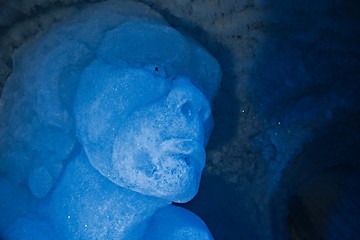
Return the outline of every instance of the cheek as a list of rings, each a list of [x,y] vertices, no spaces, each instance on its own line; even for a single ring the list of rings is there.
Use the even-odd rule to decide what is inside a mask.
[[[136,122],[132,122],[132,124],[127,124],[125,128],[118,132],[115,142],[112,155],[112,175],[119,179],[121,182],[121,186],[125,187],[132,185],[137,185],[145,187],[157,171],[158,148],[156,147],[158,140],[157,134],[149,127],[144,128],[141,124],[136,124]]]
[[[140,112],[136,113],[132,119],[128,119],[129,123],[123,125],[123,131],[119,132],[113,151],[113,160],[115,167],[115,172],[122,180],[122,186],[144,194],[163,198],[175,201],[182,201],[190,199],[196,194],[202,169],[195,164],[191,164],[183,159],[183,156],[162,148],[162,143],[174,137],[189,138],[194,138],[191,134],[191,129],[179,126],[180,125],[186,126],[186,122],[180,117],[176,117],[172,114],[153,114],[152,108],[148,108],[146,112],[141,112],[142,118],[138,116]]]
[[[156,166],[153,162],[153,158],[147,151],[141,150],[137,152],[132,160],[132,164],[133,164],[131,168],[136,172],[142,172],[146,177],[150,178],[157,172],[157,168]]]

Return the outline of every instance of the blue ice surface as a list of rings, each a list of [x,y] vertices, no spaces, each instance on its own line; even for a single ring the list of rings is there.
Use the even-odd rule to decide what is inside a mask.
[[[253,69],[254,76],[248,83],[258,120],[262,122],[264,130],[252,138],[253,147],[261,153],[264,160],[269,163],[269,175],[266,187],[272,194],[275,203],[273,223],[275,239],[289,239],[286,228],[289,227],[288,202],[304,185],[312,171],[319,175],[324,171],[330,169],[339,171],[345,166],[350,169],[357,169],[358,163],[352,163],[347,155],[356,155],[356,138],[359,134],[358,126],[350,125],[349,122],[358,122],[360,95],[359,69],[360,63],[359,58],[360,46],[357,37],[360,31],[353,23],[358,21],[358,14],[351,12],[357,4],[346,1],[331,2],[327,1],[305,4],[299,4],[289,1],[274,8],[272,15],[279,29],[270,32],[260,51]],[[343,204],[336,207],[342,210],[330,209],[322,220],[326,220],[327,227],[321,226],[319,212],[313,213],[310,206],[316,206],[313,201],[301,196],[302,200],[308,209],[301,212],[306,212],[306,224],[302,224],[297,215],[296,220],[301,226],[298,230],[301,234],[310,230],[302,228],[310,226],[317,230],[324,230],[324,239],[337,239],[351,239],[351,234],[359,230],[351,223],[356,222],[353,216],[358,216],[353,203],[348,198],[340,201],[347,202],[348,208]],[[332,154],[318,157],[317,153],[324,151],[328,139],[337,139],[328,151]],[[337,137],[334,126],[341,126],[345,129],[350,129],[353,133]],[[314,145],[314,139],[318,139],[324,129],[331,134],[323,138],[319,144]],[[339,149],[343,145],[347,145],[346,150],[335,154],[333,149]],[[312,146],[312,157],[303,155]],[[308,220],[317,218],[316,222],[312,227]],[[301,239],[309,237],[296,236],[291,228],[291,234]],[[320,206],[324,205],[323,200],[316,200]],[[326,190],[322,190],[322,195],[327,196]],[[354,188],[350,184],[342,188]],[[275,202],[287,197],[287,201]],[[354,199],[358,200],[358,195],[353,194]],[[299,162],[305,166],[300,169]],[[276,220],[280,215],[282,220]],[[347,14],[340,14],[343,10]],[[342,224],[347,226],[338,228]],[[334,213],[335,218],[330,217]],[[327,14],[332,12],[337,14]]]
[[[353,16],[340,15],[328,16],[324,12],[341,12],[340,9],[346,6],[345,2],[334,2],[328,1],[312,3],[301,5],[289,1],[274,8],[271,16],[280,27],[268,34],[267,39],[260,50],[253,68],[254,76],[248,84],[248,90],[252,96],[252,102],[257,113],[257,119],[263,123],[264,130],[252,139],[255,149],[261,152],[263,159],[269,162],[270,175],[269,182],[269,190],[276,189],[283,175],[283,170],[287,168],[291,162],[311,141],[315,129],[347,117],[359,112],[360,92],[359,71],[360,60],[358,56],[360,51],[359,42],[356,38],[360,32],[353,24]],[[293,14],[296,12],[306,12],[306,14]],[[315,13],[321,9],[322,14]],[[353,6],[348,2],[349,6]]]
[[[212,239],[211,234],[201,219],[185,209],[173,206],[171,202],[187,202],[196,195],[205,161],[205,149],[212,127],[212,120],[210,102],[217,92],[221,76],[220,68],[217,62],[207,51],[166,24],[160,15],[140,3],[109,1],[90,5],[68,20],[55,24],[48,32],[41,34],[16,51],[13,58],[14,65],[12,73],[8,79],[0,101],[0,229],[1,237],[8,239]]]

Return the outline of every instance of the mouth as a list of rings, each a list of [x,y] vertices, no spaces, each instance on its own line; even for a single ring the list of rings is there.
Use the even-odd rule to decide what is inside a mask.
[[[180,160],[184,161],[188,166],[192,165],[196,162],[198,162],[194,159],[201,158],[202,152],[202,148],[201,144],[193,140],[189,139],[178,139],[175,138],[167,140],[160,144],[160,149],[165,152],[166,152],[173,157]]]
[[[192,164],[193,162],[193,158],[192,160],[191,155],[184,154],[178,153],[168,153],[168,156],[172,159],[177,160],[175,161],[180,161],[184,163],[188,166],[194,165]]]

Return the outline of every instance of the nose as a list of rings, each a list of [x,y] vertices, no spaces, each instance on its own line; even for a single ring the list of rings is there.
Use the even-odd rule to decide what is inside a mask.
[[[205,122],[210,118],[211,114],[211,108],[209,103],[207,99],[203,93],[197,88],[193,85],[189,79],[185,78],[181,78],[174,81],[174,87],[169,94],[167,99],[168,103],[168,106],[180,113],[185,117],[190,120],[197,119],[201,122]]]

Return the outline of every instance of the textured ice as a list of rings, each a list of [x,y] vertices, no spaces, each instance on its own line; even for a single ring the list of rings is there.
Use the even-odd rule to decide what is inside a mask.
[[[211,235],[200,218],[184,209],[172,206],[170,202],[186,202],[193,198],[197,192],[201,175],[205,162],[205,149],[212,126],[210,102],[217,92],[221,75],[218,63],[207,51],[165,23],[159,15],[143,5],[124,1],[119,2],[111,1],[86,7],[76,16],[53,25],[50,30],[39,35],[16,51],[13,58],[13,71],[8,79],[0,101],[0,198],[1,202],[0,233],[6,239],[212,239]]]

